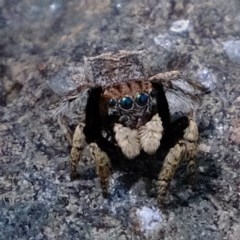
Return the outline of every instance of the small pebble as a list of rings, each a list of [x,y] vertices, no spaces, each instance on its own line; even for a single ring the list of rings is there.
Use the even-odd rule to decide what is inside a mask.
[[[159,209],[154,208],[150,208],[146,206],[144,206],[140,209],[137,209],[135,213],[134,221],[136,224],[136,226],[140,227],[139,231],[143,232],[146,237],[152,236],[155,233],[153,232],[158,232],[161,227],[163,220],[163,216]]]
[[[165,49],[170,50],[172,48],[173,44],[173,42],[171,38],[168,34],[159,34],[158,36],[154,37],[154,41],[156,45],[160,46]]]
[[[217,80],[217,76],[209,69],[205,67],[200,67],[196,74],[196,76],[199,80],[208,90],[212,91],[216,86]]]
[[[180,20],[173,22],[170,29],[171,32],[181,35],[183,35],[189,32],[192,28],[192,27],[189,20]]]
[[[235,63],[240,64],[240,40],[233,41],[231,40],[229,41],[223,42],[223,47],[230,60]]]

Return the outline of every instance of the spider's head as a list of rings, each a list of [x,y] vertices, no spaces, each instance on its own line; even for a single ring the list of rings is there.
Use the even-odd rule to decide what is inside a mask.
[[[116,121],[128,127],[133,128],[138,128],[143,125],[150,120],[152,116],[156,113],[156,101],[154,95],[154,90],[152,90],[152,86],[150,82],[146,81],[142,81],[131,81],[112,86],[105,89],[103,93],[103,97],[107,111],[108,116],[112,116],[116,118]]]

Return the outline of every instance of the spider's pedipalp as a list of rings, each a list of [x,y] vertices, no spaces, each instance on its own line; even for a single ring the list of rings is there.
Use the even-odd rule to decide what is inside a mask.
[[[141,147],[140,144],[139,135],[137,130],[133,130],[127,127],[125,127],[121,124],[115,124],[114,126],[115,138],[124,155],[129,159],[133,159],[134,158],[140,154]]]
[[[140,142],[142,148],[145,152],[149,154],[153,154],[156,152],[160,145],[160,140],[162,139],[163,129],[162,123],[161,119],[158,114],[157,114],[153,116],[151,120],[144,125],[139,128],[139,132]]]

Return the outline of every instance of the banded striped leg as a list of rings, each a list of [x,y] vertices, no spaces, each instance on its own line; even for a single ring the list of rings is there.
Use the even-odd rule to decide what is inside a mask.
[[[57,120],[60,127],[67,140],[69,145],[72,146],[73,134],[66,121],[63,116],[58,116]]]
[[[107,153],[106,153],[100,149],[96,143],[90,143],[88,147],[91,154],[94,160],[95,160],[96,168],[97,175],[99,176],[101,186],[104,198],[105,197],[106,197],[108,193],[109,181],[109,177],[110,177],[112,172],[111,169],[111,163]]]
[[[196,156],[197,152],[198,142],[197,142],[199,137],[198,128],[196,122],[192,119],[190,117],[189,122],[189,127],[185,130],[184,139],[186,139],[188,142],[187,150],[188,149],[186,158],[188,162],[187,165],[187,172],[188,182],[192,184],[195,182],[196,176]]]
[[[81,154],[85,144],[85,137],[83,132],[84,124],[80,123],[76,128],[74,134],[73,133],[72,146],[70,156],[70,176],[71,180],[74,180],[77,176],[77,166],[81,158]]]
[[[195,174],[195,158],[197,151],[197,142],[199,135],[197,126],[194,120],[189,119],[189,126],[185,129],[183,137],[173,148],[172,147],[164,160],[163,166],[158,178],[158,201],[161,205],[164,201],[171,181],[174,175],[176,170],[180,164],[182,160],[186,160],[188,163],[188,174],[193,175]]]

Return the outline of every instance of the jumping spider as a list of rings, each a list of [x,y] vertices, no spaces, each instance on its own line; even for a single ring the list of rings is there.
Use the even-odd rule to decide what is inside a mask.
[[[195,119],[195,97],[205,89],[202,85],[194,81],[190,80],[179,71],[160,73],[150,77],[146,59],[143,51],[121,51],[114,53],[106,53],[95,57],[85,58],[83,67],[72,78],[73,82],[77,80],[76,89],[68,93],[56,111],[59,123],[71,147],[70,160],[70,173],[71,179],[75,179],[77,175],[77,166],[81,160],[83,150],[86,144],[96,164],[96,171],[100,179],[103,194],[107,195],[109,179],[112,172],[112,164],[120,159],[129,162],[152,157],[163,158],[162,166],[159,170],[157,183],[158,199],[159,203],[163,202],[167,193],[168,187],[178,167],[182,160],[187,161],[187,170],[190,177],[195,174],[195,158],[197,150],[199,136],[198,129]],[[66,119],[73,121],[74,117],[76,126],[74,133],[71,131],[70,124]],[[182,112],[179,117],[174,117],[178,112]]]

